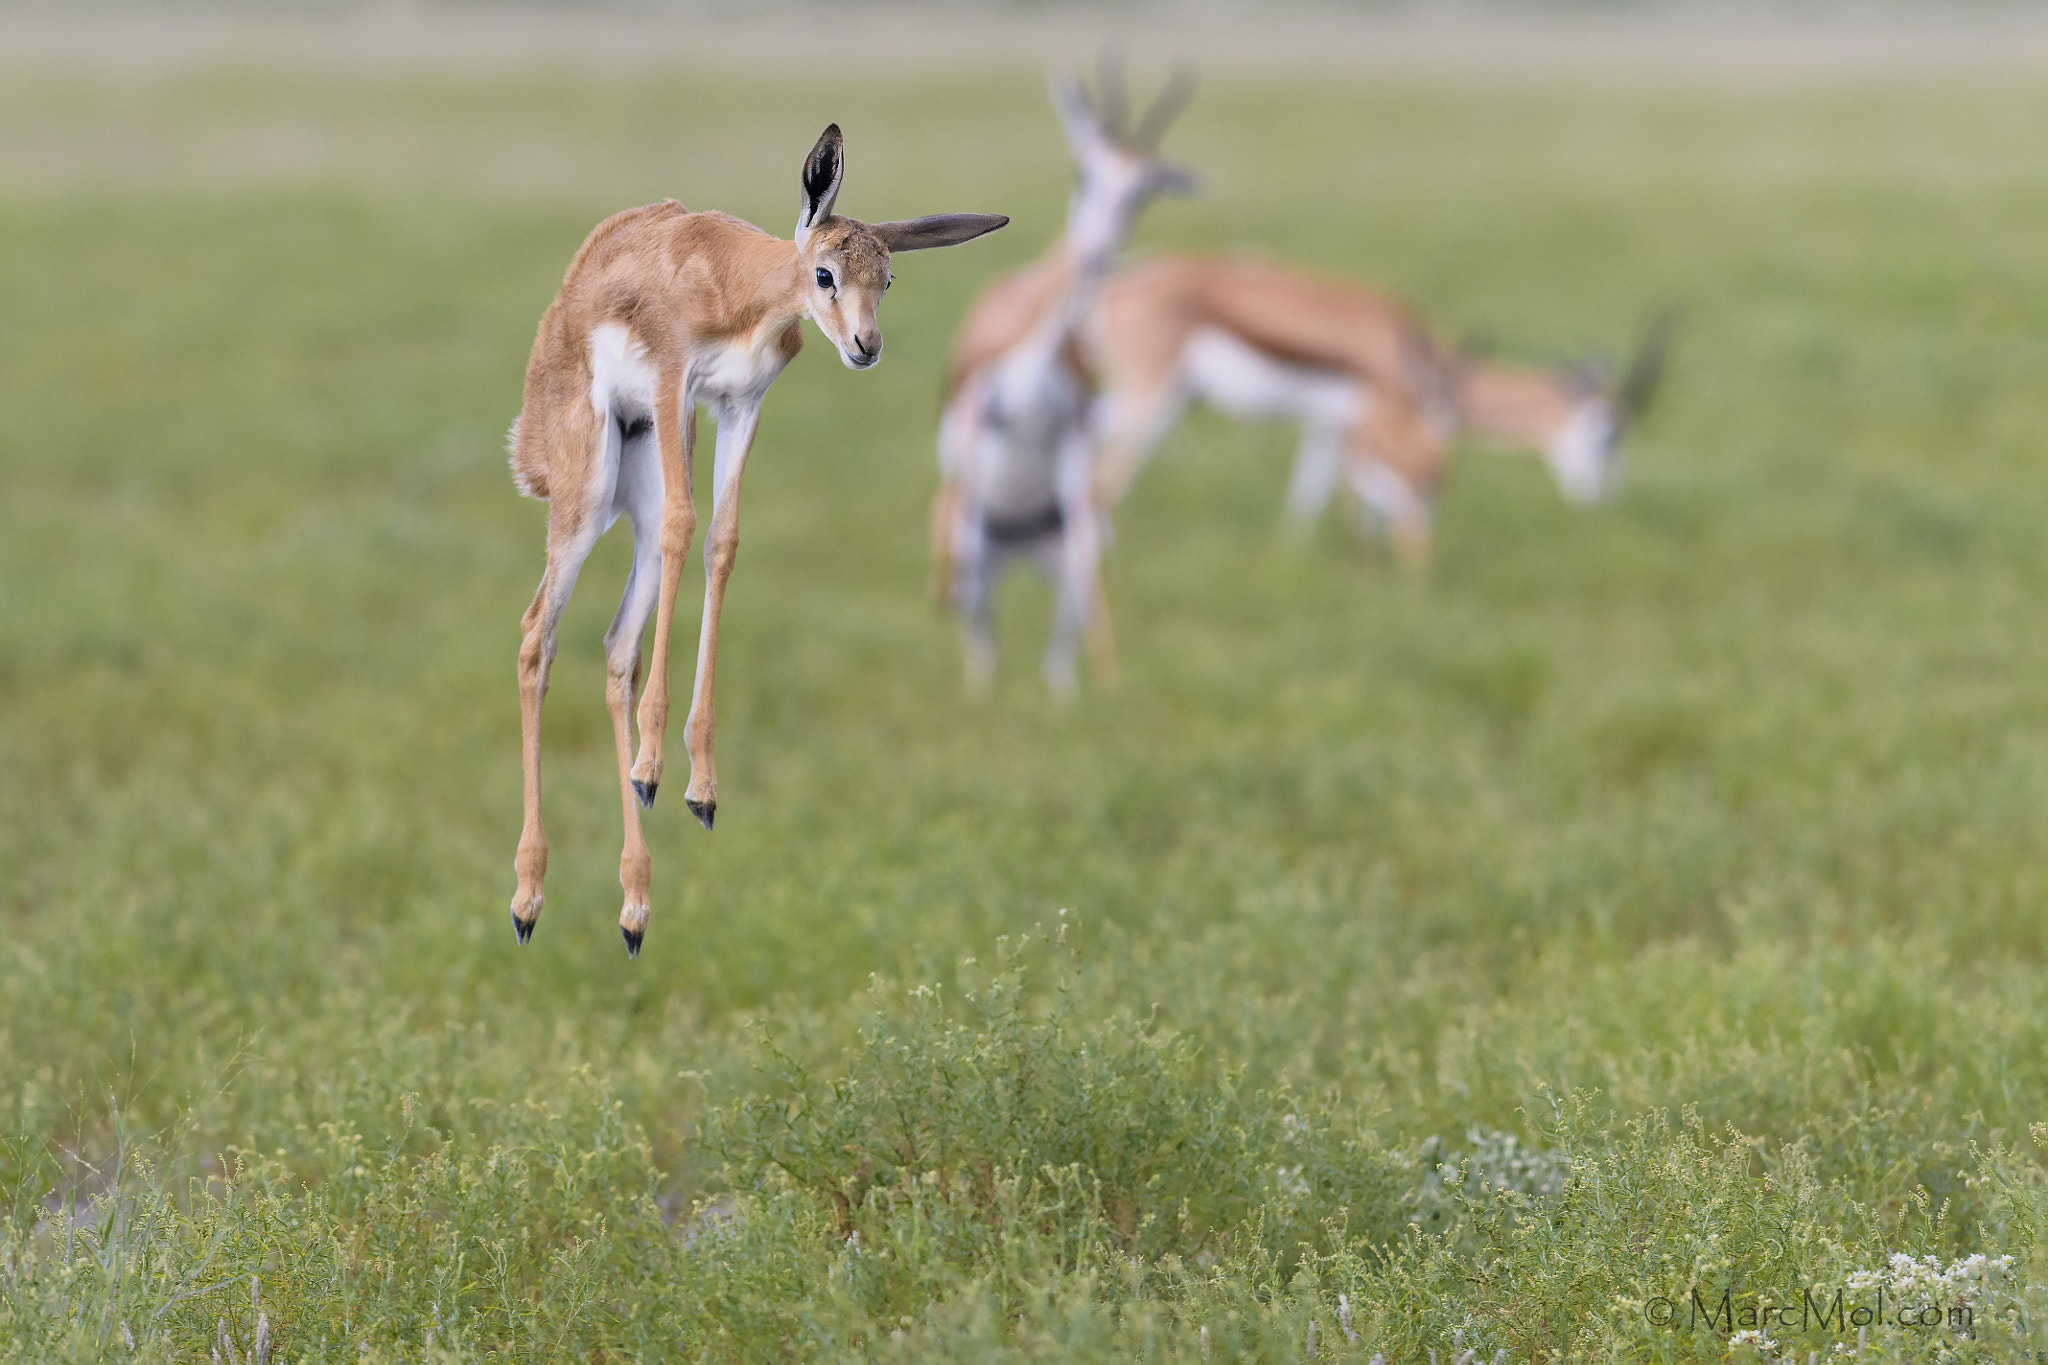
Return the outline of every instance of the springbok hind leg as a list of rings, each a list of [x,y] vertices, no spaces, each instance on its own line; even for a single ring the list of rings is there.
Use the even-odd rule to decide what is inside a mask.
[[[1084,641],[1093,648],[1102,683],[1110,680],[1116,667],[1113,638],[1108,635],[1105,593],[1100,579],[1099,546],[1090,508],[1084,503],[1076,514],[1069,517],[1061,533],[1039,548],[1040,564],[1055,586],[1054,620],[1041,667],[1047,687],[1057,700],[1071,701],[1079,691],[1078,659]]]
[[[522,945],[529,941],[543,905],[543,887],[548,853],[542,820],[540,766],[540,713],[556,648],[558,623],[602,523],[574,524],[566,518],[558,519],[551,509],[546,568],[534,599],[524,614],[518,668],[521,708],[524,812],[522,831],[515,858],[517,886],[510,909],[515,934]]]

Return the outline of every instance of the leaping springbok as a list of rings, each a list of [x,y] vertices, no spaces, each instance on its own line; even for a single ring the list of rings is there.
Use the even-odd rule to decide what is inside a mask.
[[[1234,416],[1294,418],[1304,429],[1286,502],[1290,521],[1306,526],[1320,513],[1341,476],[1390,532],[1396,552],[1412,568],[1428,558],[1433,500],[1454,438],[1463,431],[1542,452],[1564,496],[1575,502],[1595,502],[1614,491],[1620,436],[1647,405],[1658,384],[1669,326],[1663,319],[1646,328],[1624,377],[1475,361],[1444,345],[1404,306],[1376,291],[1249,258],[1162,256],[1122,271],[1106,284],[1084,332],[1084,353],[1104,385],[1098,492],[1113,506],[1188,402],[1199,398]]]
[[[1064,232],[1036,261],[990,284],[972,306],[955,339],[938,438],[941,481],[931,516],[939,585],[961,614],[969,685],[986,686],[996,667],[991,599],[1010,562],[1026,558],[1053,580],[1056,593],[1055,620],[1043,661],[1045,681],[1057,696],[1076,691],[1078,648],[1092,625],[1107,639],[1098,575],[1103,530],[1091,489],[1093,382],[1077,351],[1077,332],[1140,211],[1160,194],[1193,192],[1192,174],[1157,157],[1158,141],[1191,92],[1191,75],[1178,70],[1142,118],[1128,126],[1116,63],[1104,60],[1094,104],[1077,80],[1056,81],[1051,94],[1077,170]]]
[[[509,438],[513,477],[521,493],[549,501],[545,573],[524,619],[519,661],[525,807],[511,915],[519,943],[527,943],[542,908],[547,852],[541,805],[539,723],[559,622],[583,562],[602,533],[622,514],[633,524],[633,558],[622,600],[603,644],[626,833],[619,871],[625,899],[619,923],[629,956],[638,956],[649,915],[650,861],[636,807],[652,806],[663,772],[670,627],[682,566],[697,522],[691,492],[698,403],[709,405],[717,423],[712,517],[704,548],[706,585],[694,683],[685,732],[692,767],[684,801],[708,831],[715,813],[713,680],[722,600],[738,544],[738,490],[766,390],[802,347],[800,320],[815,321],[852,370],[872,368],[883,350],[876,310],[891,281],[891,253],[963,243],[1006,224],[1000,215],[954,214],[872,225],[832,213],[843,175],[842,134],[829,125],[803,163],[796,237],[786,242],[723,212],[691,212],[675,201],[627,210],[601,222],[580,247],[540,325],[525,376],[523,407]],[[652,663],[638,707],[639,754],[632,757],[632,707],[641,679],[641,639],[651,614],[655,622]]]

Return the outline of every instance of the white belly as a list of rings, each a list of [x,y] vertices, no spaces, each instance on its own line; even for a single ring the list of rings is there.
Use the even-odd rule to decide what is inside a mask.
[[[701,401],[757,403],[788,362],[779,346],[783,328],[764,325],[751,334],[694,348],[689,368],[689,380],[692,391]]]
[[[1010,365],[996,373],[984,402],[980,432],[978,498],[985,512],[996,517],[1029,517],[1059,502],[1063,462],[1070,450],[1085,450],[1087,399],[1076,378],[1059,362],[1035,365]]]
[[[980,500],[985,512],[996,517],[1022,517],[1037,513],[1058,501],[1058,463],[1056,457],[1043,451],[1021,449],[998,438],[985,441],[982,464],[983,476],[979,486]]]
[[[1191,338],[1182,358],[1182,375],[1191,395],[1239,418],[1286,417],[1342,428],[1356,421],[1364,412],[1365,387],[1344,372],[1294,365],[1276,359],[1220,329],[1202,329]]]
[[[695,346],[688,361],[687,384],[692,401],[757,403],[787,363],[780,345],[780,329],[764,325],[747,336]],[[587,339],[592,375],[590,401],[601,416],[617,413],[653,413],[655,374],[644,347],[623,323],[607,323],[594,328]]]

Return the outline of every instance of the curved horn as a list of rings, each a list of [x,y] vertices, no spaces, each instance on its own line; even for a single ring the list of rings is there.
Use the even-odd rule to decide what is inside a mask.
[[[1131,139],[1134,146],[1147,152],[1156,151],[1165,131],[1175,118],[1184,110],[1191,98],[1195,87],[1195,72],[1191,64],[1181,63],[1174,67],[1165,86],[1142,117]]]
[[[1676,310],[1665,308],[1652,315],[1640,330],[1638,342],[1619,387],[1619,397],[1624,411],[1631,419],[1640,418],[1648,408],[1660,386],[1671,340],[1677,325]]]
[[[1061,76],[1052,78],[1049,84],[1051,99],[1063,133],[1073,154],[1079,158],[1088,143],[1101,133],[1101,126],[1082,81],[1077,76],[1069,77]]]
[[[1123,74],[1123,55],[1114,45],[1106,45],[1099,54],[1097,64],[1096,112],[1103,130],[1113,139],[1121,140],[1125,134],[1128,113]]]

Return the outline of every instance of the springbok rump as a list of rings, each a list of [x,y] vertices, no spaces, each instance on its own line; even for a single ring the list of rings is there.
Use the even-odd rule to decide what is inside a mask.
[[[1083,355],[1102,386],[1097,487],[1103,505],[1114,506],[1190,401],[1201,400],[1233,416],[1284,418],[1301,423],[1302,435],[1287,497],[1287,515],[1298,528],[1315,521],[1341,479],[1389,533],[1398,557],[1412,567],[1427,561],[1434,501],[1454,440],[1468,434],[1508,447],[1540,452],[1566,499],[1586,504],[1610,496],[1617,483],[1621,437],[1646,409],[1659,383],[1670,330],[1668,316],[1646,326],[1624,373],[1594,366],[1551,368],[1474,359],[1444,344],[1402,304],[1374,290],[1247,257],[1160,256],[1126,269],[1107,281],[1083,333]]]
[[[1158,142],[1192,91],[1189,73],[1177,72],[1141,119],[1128,121],[1119,65],[1112,56],[1104,59],[1093,99],[1078,80],[1057,81],[1051,95],[1076,168],[1064,232],[1034,262],[991,283],[971,306],[956,335],[938,434],[940,484],[931,513],[937,587],[960,614],[969,685],[984,687],[995,675],[992,599],[1002,576],[1013,563],[1031,563],[1053,581],[1056,595],[1054,623],[1043,661],[1044,678],[1055,695],[1070,696],[1078,685],[1077,658],[1083,636],[1093,636],[1105,667],[1111,651],[1098,578],[1102,535],[1091,490],[1093,377],[1080,355],[1078,331],[1140,212],[1159,195],[1191,193],[1194,176],[1158,157]]]
[[[682,567],[697,522],[691,491],[698,403],[710,407],[717,424],[711,525],[704,546],[706,585],[694,683],[685,732],[692,767],[684,802],[709,831],[715,812],[713,683],[722,600],[738,545],[738,493],[765,392],[802,347],[800,321],[813,320],[852,370],[871,369],[882,353],[876,309],[891,281],[892,253],[960,244],[1005,225],[1001,215],[953,214],[871,225],[832,213],[844,170],[842,133],[836,123],[826,128],[802,165],[796,237],[784,241],[723,212],[692,212],[673,201],[627,210],[601,222],[580,247],[541,322],[526,371],[523,406],[509,440],[513,477],[521,493],[548,501],[546,568],[523,623],[518,663],[525,804],[511,916],[519,943],[527,943],[542,908],[547,852],[541,809],[539,721],[560,620],[582,565],[601,534],[622,514],[632,524],[633,556],[621,602],[603,643],[626,834],[619,871],[625,898],[619,923],[629,956],[638,956],[649,916],[650,863],[637,808],[651,806],[663,774],[671,620]],[[638,707],[639,753],[633,756],[633,703],[641,682],[641,640],[651,615],[654,621],[652,661]]]

